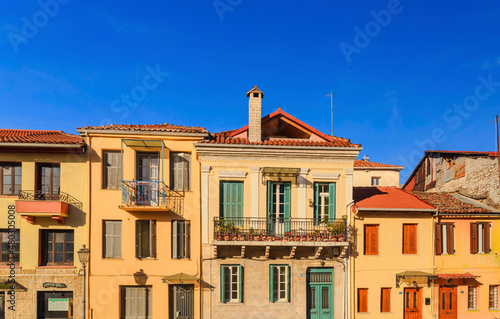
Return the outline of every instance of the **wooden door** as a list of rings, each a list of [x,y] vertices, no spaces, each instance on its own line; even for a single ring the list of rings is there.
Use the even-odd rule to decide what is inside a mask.
[[[404,288],[404,319],[422,319],[422,298],[421,294],[422,290],[421,288]]]
[[[439,319],[457,319],[457,286],[439,286]]]

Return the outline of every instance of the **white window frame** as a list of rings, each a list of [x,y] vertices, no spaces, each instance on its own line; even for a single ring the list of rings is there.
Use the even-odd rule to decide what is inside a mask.
[[[490,285],[489,288],[489,310],[498,310],[498,287],[500,286],[496,285]]]
[[[320,222],[326,220],[324,219],[329,220],[329,195],[330,197],[329,188],[330,183],[318,183],[318,196],[319,200],[318,207],[318,217]]]
[[[379,176],[372,176],[371,179],[371,186],[380,186],[381,177]],[[376,184],[373,182],[376,181]]]
[[[477,286],[468,286],[468,310],[477,310]]]
[[[289,265],[270,265],[273,269],[273,277],[271,278],[272,282],[272,298],[273,302],[289,302],[289,282],[290,278],[289,273]],[[284,283],[284,289],[279,288]],[[284,292],[284,297],[280,297],[282,292]],[[276,292],[277,297],[275,300],[274,296]],[[280,271],[284,269],[284,275]]]
[[[442,224],[440,225],[441,229],[441,243],[442,247],[441,248],[442,250],[441,255],[448,255],[448,236],[447,232],[448,228],[447,224]]]
[[[242,268],[238,265],[223,265],[224,269],[224,294],[223,298],[226,303],[241,303],[241,295],[240,286],[243,290],[243,283],[240,283],[241,274],[240,272]],[[236,296],[232,296],[234,292],[236,292]],[[229,277],[229,280],[225,279]],[[236,287],[236,289],[233,288]],[[228,296],[228,298],[225,297]]]

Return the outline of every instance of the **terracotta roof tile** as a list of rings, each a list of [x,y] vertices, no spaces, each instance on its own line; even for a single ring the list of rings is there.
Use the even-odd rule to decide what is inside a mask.
[[[449,274],[437,274],[438,278],[441,279],[452,279],[459,278],[470,279],[480,277],[469,273],[459,274],[455,273],[451,273]]]
[[[402,166],[396,165],[386,164],[382,163],[378,163],[369,161],[361,160],[355,160],[354,163],[354,167],[384,167],[391,168],[389,167],[396,168],[403,168]]]
[[[90,130],[115,131],[153,131],[160,132],[183,133],[209,133],[204,127],[195,127],[176,125],[164,123],[165,124],[148,124],[144,125],[140,124],[130,124],[126,125],[122,124],[116,124],[97,126],[87,126],[77,129],[78,133],[79,132]]]
[[[426,150],[425,153],[440,153],[451,154],[470,155],[475,155],[492,156],[497,156],[497,152],[481,151],[461,151],[437,150]]]
[[[476,213],[491,213],[491,211],[485,208],[468,203],[463,202],[447,193],[416,192],[410,192],[422,200],[432,205],[437,207],[440,214],[453,213],[461,213],[465,214]]]
[[[415,196],[403,190],[393,186],[389,187],[354,187],[353,192],[353,198],[355,202],[355,206],[359,208],[395,209],[422,209],[426,210],[431,209],[435,209],[435,207],[421,200]]]
[[[70,144],[83,145],[84,143],[83,139],[79,136],[66,133],[61,131],[49,130],[22,130],[4,129],[0,129],[0,143],[8,143],[17,144],[21,143],[36,144]]]

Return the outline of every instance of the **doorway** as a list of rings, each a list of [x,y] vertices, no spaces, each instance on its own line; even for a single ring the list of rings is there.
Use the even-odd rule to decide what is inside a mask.
[[[422,319],[422,288],[404,288],[404,319]]]
[[[170,310],[169,319],[194,319],[194,285],[190,284],[179,284],[177,285],[170,285],[169,289],[170,291],[170,304],[169,306]]]
[[[439,319],[457,319],[457,286],[439,286]]]
[[[159,202],[159,153],[137,153],[136,179],[138,182],[136,190],[136,205],[154,206],[158,206]]]
[[[307,287],[307,309],[308,318],[313,319],[323,319],[332,318],[334,313],[333,298],[333,268],[308,268]]]

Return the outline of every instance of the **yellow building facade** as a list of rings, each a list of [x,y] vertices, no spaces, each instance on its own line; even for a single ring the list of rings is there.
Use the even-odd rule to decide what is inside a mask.
[[[85,146],[81,137],[57,131],[0,130],[0,227],[2,246],[0,269],[1,288],[0,293],[0,318],[43,318],[47,317],[70,318],[82,318],[83,286],[82,266],[79,261],[77,251],[87,242],[88,200],[88,185]]]
[[[200,277],[201,273],[200,226],[200,164],[193,144],[208,135],[205,129],[162,124],[155,125],[83,127],[78,130],[89,146],[88,156],[90,183],[90,243],[91,257],[89,289],[90,293],[89,318],[201,318]]]

